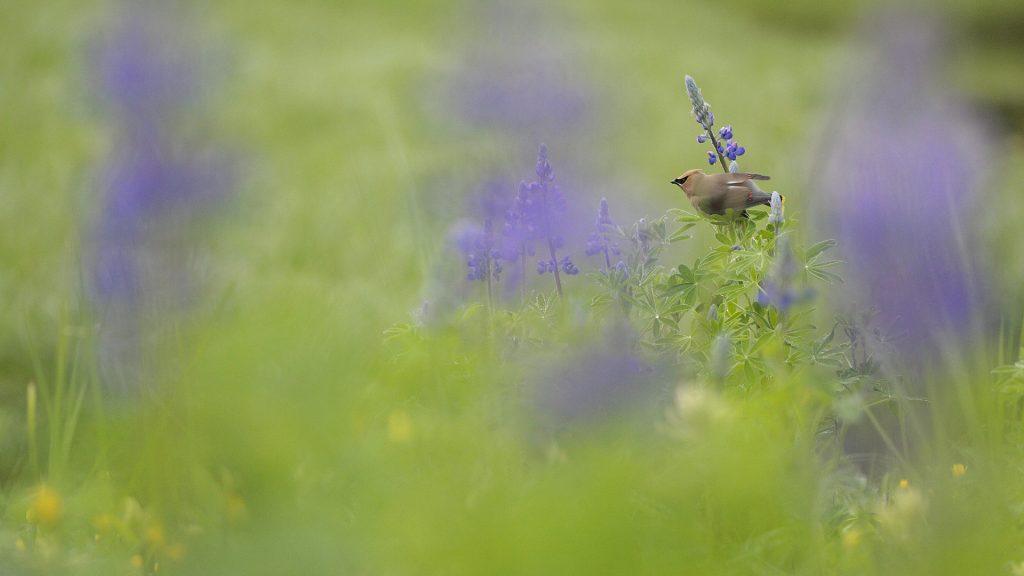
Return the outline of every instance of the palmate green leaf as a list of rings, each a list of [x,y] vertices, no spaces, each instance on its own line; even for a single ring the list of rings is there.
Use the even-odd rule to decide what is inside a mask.
[[[834,283],[842,283],[843,281],[841,277],[831,272],[815,267],[807,267],[806,270],[808,274],[815,278],[831,284]]]
[[[382,332],[384,342],[389,342],[403,337],[410,334],[414,334],[417,329],[415,325],[404,322],[394,324]]]
[[[837,242],[833,239],[828,239],[819,242],[811,246],[805,253],[805,261],[810,261],[825,251],[836,246]]]
[[[674,314],[680,314],[688,312],[693,309],[693,305],[684,299],[680,299],[665,309],[665,315]]]
[[[747,286],[741,283],[737,283],[733,284],[729,284],[719,287],[718,294],[724,298],[731,299],[743,295],[748,290]]]
[[[696,287],[694,283],[681,282],[667,285],[661,289],[661,294],[663,298],[669,298],[681,295],[690,290],[692,290]]]
[[[694,271],[692,270],[684,264],[680,264],[676,269],[675,273],[683,282],[688,283],[692,283],[696,282],[696,277]]]
[[[702,221],[704,218],[696,214],[680,208],[672,208],[667,211],[667,214],[672,217],[678,222],[691,223],[696,223]]]
[[[669,237],[668,242],[675,242],[683,240],[691,239],[693,236],[687,232],[693,227],[692,223],[678,229]]]

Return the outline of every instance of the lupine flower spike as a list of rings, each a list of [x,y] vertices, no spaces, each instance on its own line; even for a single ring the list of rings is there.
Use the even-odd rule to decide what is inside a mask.
[[[705,101],[699,88],[693,78],[687,74],[685,78],[686,89],[692,105],[692,112],[696,121],[704,128],[706,135],[702,134],[697,137],[698,143],[702,143],[709,138],[717,153],[708,151],[709,156],[708,161],[709,165],[714,165],[718,160],[724,171],[728,170],[724,155],[725,150],[718,142],[712,130],[714,123],[714,116],[710,109],[710,105]]]
[[[537,262],[537,274],[553,273],[557,291],[562,296],[561,274],[575,275],[580,272],[567,255],[559,259],[556,252],[564,245],[564,240],[556,231],[560,228],[567,209],[565,197],[560,187],[554,184],[555,175],[548,159],[547,146],[542,144],[539,149],[535,170],[536,181],[530,182],[522,182],[512,208],[506,218],[506,235],[514,246],[513,252],[525,263],[526,254],[533,254],[533,241],[540,241],[547,246],[548,259]]]
[[[769,204],[770,208],[768,223],[774,227],[777,233],[781,229],[784,223],[784,213],[782,197],[777,191],[773,191],[771,197]]]
[[[497,246],[493,231],[492,221],[488,217],[485,221],[483,230],[470,228],[461,233],[457,239],[460,248],[466,256],[467,274],[467,281],[481,281],[486,283],[489,306],[493,301],[493,282],[498,281],[503,270],[501,263],[501,253]]]
[[[618,256],[620,252],[619,244],[612,239],[612,233],[615,228],[614,224],[609,215],[608,203],[606,199],[602,198],[600,202],[597,218],[595,224],[595,229],[588,240],[586,251],[586,256],[591,256],[599,254],[603,254],[605,262],[605,273],[612,268],[611,259],[612,255]]]

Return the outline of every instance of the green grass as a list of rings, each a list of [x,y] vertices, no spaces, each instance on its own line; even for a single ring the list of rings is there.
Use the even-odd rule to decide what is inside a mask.
[[[481,180],[498,173],[511,185],[530,175],[537,144],[516,132],[468,126],[444,112],[469,48],[493,40],[475,3],[229,1],[192,6],[212,74],[210,99],[193,120],[215,145],[238,153],[242,175],[234,201],[193,239],[212,263],[206,294],[146,365],[162,394],[145,402],[102,398],[91,353],[97,319],[83,295],[83,259],[98,204],[100,170],[116,139],[89,67],[89,48],[116,3],[12,0],[0,8],[0,427],[0,572],[110,574],[150,571],[172,574],[550,574],[1009,573],[1008,563],[1021,561],[1019,414],[1005,413],[987,444],[963,433],[927,461],[856,486],[849,470],[815,452],[818,419],[833,403],[812,372],[791,375],[772,388],[711,395],[692,407],[672,404],[678,380],[661,383],[660,399],[623,410],[621,417],[547,436],[533,427],[530,371],[489,348],[481,308],[453,309],[456,320],[431,330],[389,330],[463,273],[446,233]],[[538,8],[595,103],[582,125],[563,133],[540,134],[589,213],[604,194],[621,222],[656,217],[685,201],[666,181],[703,161],[681,79],[688,72],[749,150],[743,167],[770,174],[796,220],[812,209],[817,185],[812,164],[834,92],[833,73],[859,53],[851,33],[856,5],[807,2],[775,8],[752,2],[568,2]],[[982,106],[1020,102],[1014,57],[1021,46],[966,35],[966,51],[986,55],[979,65],[956,60],[949,76],[973,79],[968,93]],[[1016,186],[995,190],[1005,207],[988,228],[1011,287],[1019,276]],[[1009,122],[1004,164],[1009,174],[1024,174],[1020,127]],[[992,13],[1024,19],[1016,4],[989,2],[965,16],[983,30]],[[670,256],[687,262],[713,242],[711,225]],[[587,342],[567,322],[555,324],[557,354]],[[44,484],[59,496],[59,514],[39,494]],[[864,515],[828,517],[838,501]],[[970,459],[964,476],[949,473],[957,458]],[[38,392],[35,414],[27,409],[30,382]]]

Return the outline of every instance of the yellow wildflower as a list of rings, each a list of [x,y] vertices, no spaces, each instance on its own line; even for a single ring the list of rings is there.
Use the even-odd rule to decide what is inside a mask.
[[[179,561],[183,559],[185,555],[185,547],[179,543],[168,545],[164,551],[167,558],[175,561]]]
[[[927,502],[921,491],[909,487],[895,493],[893,499],[890,504],[881,506],[876,515],[881,528],[901,540],[907,540],[920,522],[922,522],[927,508]]]
[[[111,514],[101,514],[94,517],[92,523],[97,532],[104,533],[111,531],[114,527],[116,519]]]
[[[165,534],[161,524],[155,523],[147,527],[145,531],[144,538],[146,545],[152,548],[159,548],[163,546],[165,542]]]
[[[247,506],[244,499],[239,495],[233,491],[230,491],[225,497],[225,513],[229,521],[235,522],[244,519],[247,513]]]
[[[26,515],[27,521],[46,527],[51,527],[56,525],[61,519],[63,512],[63,503],[59,494],[53,489],[43,484],[37,491],[33,497]]]
[[[408,443],[413,437],[414,432],[412,420],[406,412],[398,410],[391,413],[388,418],[388,437],[392,442],[399,443]]]
[[[960,477],[966,474],[966,466],[961,463],[956,463],[952,465],[951,472],[954,477]]]
[[[908,489],[909,485],[909,481],[906,479],[901,479],[899,482],[899,489],[904,490]]]
[[[842,542],[845,547],[851,549],[859,545],[862,539],[863,533],[858,529],[852,528],[842,533]]]

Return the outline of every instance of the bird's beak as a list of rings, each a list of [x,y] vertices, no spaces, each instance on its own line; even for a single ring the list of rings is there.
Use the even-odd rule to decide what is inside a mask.
[[[678,185],[682,182],[677,178],[670,181],[670,184]]]

